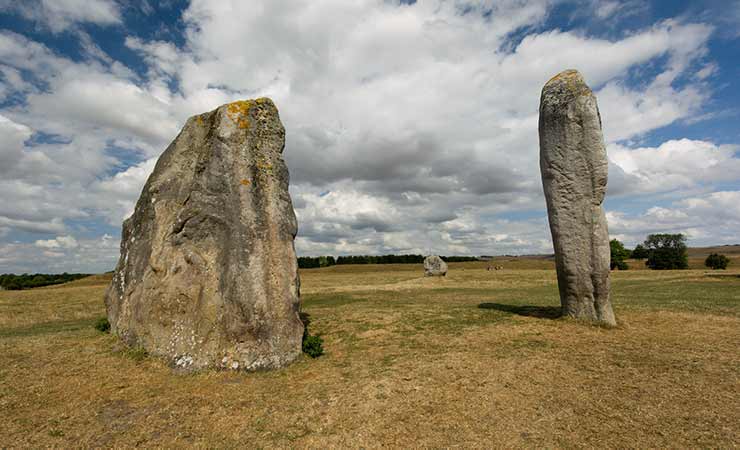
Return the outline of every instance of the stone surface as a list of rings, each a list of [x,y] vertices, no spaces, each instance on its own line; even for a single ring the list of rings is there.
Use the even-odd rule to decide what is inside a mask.
[[[425,258],[424,263],[425,276],[446,276],[448,269],[447,264],[443,261],[441,257],[434,255]]]
[[[610,249],[606,218],[602,204],[606,192],[608,163],[601,127],[601,120],[595,96],[577,71],[568,69],[547,82],[542,91],[539,118],[540,166],[555,254],[559,288],[563,315],[613,325],[615,321],[610,300],[610,283],[609,279]]]
[[[166,358],[176,367],[195,369],[211,367],[251,370],[274,368],[286,365],[300,355],[303,326],[299,318],[300,303],[298,270],[294,245],[297,223],[288,190],[288,171],[282,157],[285,133],[275,105],[267,98],[232,103],[190,118],[180,133],[160,157],[140,196],[133,214],[123,225],[120,259],[105,298],[111,328],[128,346],[145,348],[150,354]]]

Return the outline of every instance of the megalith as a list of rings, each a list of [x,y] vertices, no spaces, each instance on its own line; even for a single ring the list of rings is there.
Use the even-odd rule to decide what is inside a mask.
[[[286,133],[271,99],[238,101],[190,118],[179,134],[160,157],[139,198],[133,214],[123,225],[120,259],[104,299],[112,331],[131,347],[140,347],[182,369],[222,368],[252,370],[283,367],[300,355],[303,326],[299,316],[300,305],[298,268],[294,245],[297,223],[288,189],[289,173],[282,157]]]
[[[444,260],[440,256],[432,255],[425,258],[423,263],[425,272],[425,276],[446,276],[448,269],[447,265]]]
[[[607,187],[608,162],[602,134],[601,121],[596,98],[579,73],[574,70],[566,70],[549,80],[542,89],[539,116],[540,167],[555,255],[558,283],[563,315],[585,320],[612,325],[616,324],[610,300],[610,247],[605,213],[602,205]]]

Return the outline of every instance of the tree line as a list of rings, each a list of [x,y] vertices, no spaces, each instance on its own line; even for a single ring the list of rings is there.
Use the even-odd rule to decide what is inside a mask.
[[[306,256],[298,257],[298,264],[299,268],[315,268],[326,267],[336,265],[365,264],[419,264],[424,262],[424,255],[410,254],[395,255],[389,254],[387,255],[361,255],[339,256],[335,258],[334,256],[326,256],[310,257]],[[454,262],[477,261],[478,257],[462,256],[442,256],[442,259],[447,262]]]
[[[18,290],[27,289],[64,283],[72,281],[89,276],[89,274],[71,273],[66,273],[59,274],[24,274],[20,275],[10,274],[0,274],[0,287],[6,290]]]

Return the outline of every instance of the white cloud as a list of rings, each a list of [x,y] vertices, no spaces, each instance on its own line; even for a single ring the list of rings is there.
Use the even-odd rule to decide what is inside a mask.
[[[121,14],[118,6],[113,0],[25,0],[21,1],[13,0],[1,0],[0,5],[0,11],[4,10],[18,13],[26,19],[31,20],[55,33],[66,31],[80,23],[90,23],[104,26],[121,23]]]
[[[412,5],[372,1],[192,1],[184,15],[185,45],[131,35],[122,44],[143,58],[146,73],[142,77],[110,56],[85,33],[76,29],[82,54],[78,61],[61,56],[40,43],[12,33],[0,33],[0,95],[21,95],[24,103],[0,111],[0,188],[8,200],[0,203],[0,233],[32,232],[73,236],[84,249],[85,243],[64,223],[75,218],[117,224],[130,213],[155,160],[189,115],[209,110],[233,99],[266,95],[275,99],[287,130],[285,156],[291,172],[291,190],[299,219],[298,250],[307,253],[376,253],[401,251],[453,253],[531,253],[548,251],[550,245],[538,168],[537,109],[541,87],[549,77],[566,68],[577,67],[597,91],[611,159],[610,193],[642,194],[669,191],[693,198],[720,180],[736,181],[734,148],[705,141],[670,140],[654,148],[630,148],[646,133],[679,120],[694,118],[713,94],[707,83],[716,70],[705,54],[711,26],[667,20],[610,40],[578,30],[542,30],[551,1],[519,0],[473,2],[418,2]],[[102,0],[71,14],[68,2],[57,2],[58,17],[46,18],[48,8],[31,17],[58,32],[84,22],[108,25],[122,23],[120,7]],[[585,2],[605,21],[628,14],[623,3]],[[537,219],[505,220],[503,216],[537,210]],[[512,32],[526,35],[520,40],[508,39]],[[613,220],[632,220],[632,216],[616,216]],[[658,221],[658,209],[647,215]],[[53,139],[32,139],[40,133]],[[39,242],[56,241],[40,235]]]
[[[0,136],[4,137],[0,145],[0,174],[4,174],[11,171],[23,156],[23,150],[25,141],[31,137],[32,131],[27,127],[21,124],[16,123],[0,114]]]
[[[112,177],[100,181],[91,186],[91,192],[95,200],[105,202],[96,204],[99,211],[104,214],[110,224],[117,225],[133,213],[136,201],[141,193],[143,186],[154,168],[157,158],[151,158],[141,163],[130,167],[124,171],[116,174]]]
[[[69,235],[65,236],[57,236],[56,238],[47,240],[38,240],[35,242],[35,246],[43,248],[52,249],[57,249],[61,248],[66,249],[73,249],[78,247],[78,241],[73,237]]]
[[[715,63],[707,63],[703,68],[696,72],[696,77],[701,80],[703,80],[717,73],[718,69],[718,65]]]
[[[740,202],[740,191],[721,191],[679,200],[667,207],[652,207],[640,215],[614,211],[607,212],[610,234],[630,245],[641,243],[649,233],[684,233],[688,238],[689,244],[694,246],[728,244],[740,244],[738,232],[740,228],[740,210],[737,206]]]
[[[632,187],[632,192],[646,193],[651,192],[661,192],[684,188],[692,188],[702,184],[710,184],[719,182],[736,180],[740,171],[740,158],[735,157],[739,146],[733,145],[716,145],[710,142],[685,139],[667,141],[657,147],[644,147],[631,149],[614,143],[608,147],[609,158],[636,182]]]
[[[119,240],[109,235],[104,235],[98,238],[74,239],[74,245],[69,244],[73,241],[63,239],[58,246],[34,243],[26,243],[16,242],[4,243],[0,242],[0,273],[14,272],[19,273],[58,273],[65,272],[98,273],[104,270],[110,270],[115,266],[118,256]]]
[[[22,231],[32,233],[42,233],[46,234],[51,233],[56,233],[65,231],[66,229],[61,219],[57,218],[53,218],[49,220],[32,220],[14,219],[0,215],[0,236],[6,235],[12,230]]]

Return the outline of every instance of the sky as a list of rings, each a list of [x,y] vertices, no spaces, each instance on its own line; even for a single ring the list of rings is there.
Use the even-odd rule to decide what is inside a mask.
[[[188,118],[234,100],[267,96],[275,101],[286,129],[285,159],[291,174],[290,190],[300,227],[295,245],[298,255],[415,253],[453,255],[485,255],[553,253],[539,170],[537,122],[540,90],[548,78],[569,67],[580,71],[598,98],[609,160],[609,183],[605,204],[610,234],[631,248],[651,233],[685,233],[690,246],[740,244],[740,0],[707,1],[519,0],[475,1],[307,0],[116,1],[110,0],[0,0],[0,273],[112,271],[118,258],[122,220],[129,215],[156,160]]]

